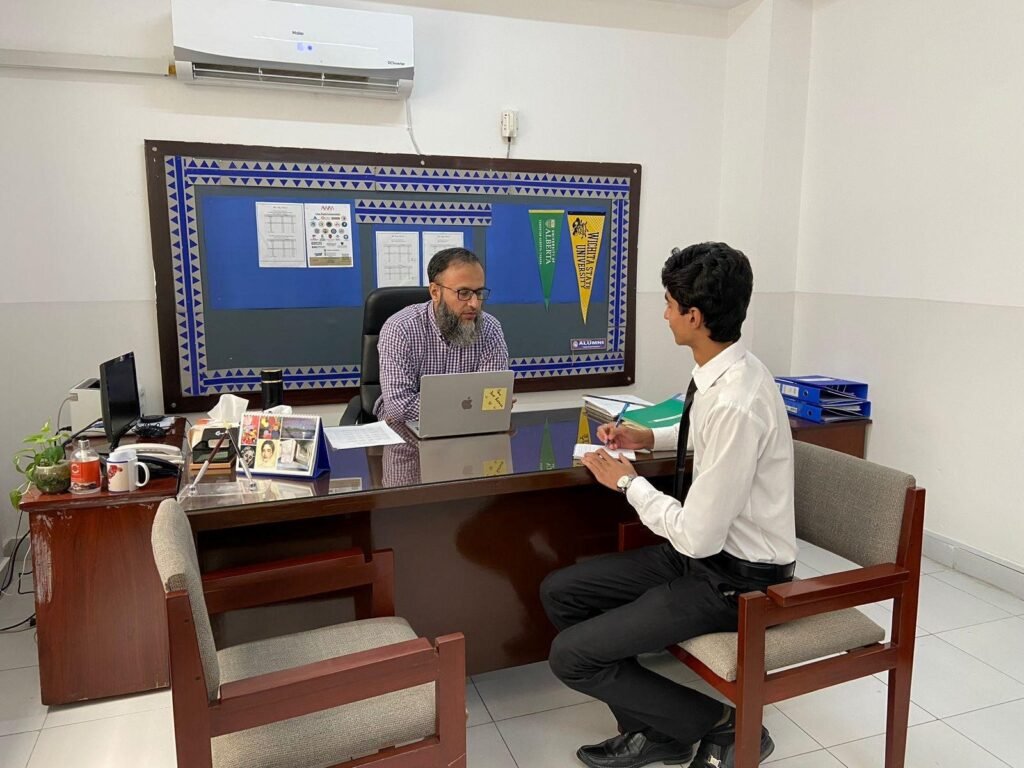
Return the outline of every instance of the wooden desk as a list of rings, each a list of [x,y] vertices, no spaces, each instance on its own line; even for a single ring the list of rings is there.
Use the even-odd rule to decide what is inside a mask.
[[[166,617],[163,602],[163,590],[153,561],[150,534],[153,518],[160,501],[177,493],[177,478],[155,478],[142,489],[132,493],[110,494],[105,491],[85,496],[68,494],[45,495],[32,488],[20,504],[30,521],[41,693],[42,704],[60,704],[150,690],[168,686]],[[182,444],[185,420],[178,419],[175,430],[162,441]]]
[[[537,470],[505,476],[425,484],[400,451],[370,451],[354,463],[336,456],[334,478],[365,474],[363,491],[332,494],[330,478],[289,485],[310,497],[190,511],[204,570],[341,547],[390,547],[396,549],[396,608],[423,635],[463,630],[469,639],[467,669],[471,673],[544,659],[553,633],[540,609],[536,586],[549,571],[616,548],[617,523],[635,516],[622,497],[595,485],[587,471],[566,461],[578,429],[578,408],[565,411],[516,414],[517,436],[537,451],[513,450],[514,463],[530,462]],[[156,480],[144,490],[129,495],[43,496],[31,491],[21,504],[29,515],[35,566],[37,624],[43,704],[58,704],[156,689],[168,685],[163,592],[152,559],[149,531],[158,502],[177,493],[174,480]],[[243,610],[215,627],[221,645],[355,616],[360,610],[358,594],[352,599],[279,606],[264,614]],[[793,420],[794,437],[862,456],[867,422],[820,426]],[[640,462],[638,469],[657,483],[667,483],[675,465],[672,455]],[[552,438],[557,468],[542,471],[544,421]]]
[[[539,602],[539,582],[552,571],[587,558],[616,551],[618,523],[635,519],[635,512],[623,497],[595,484],[588,470],[571,462],[579,425],[579,409],[515,414],[510,445],[512,474],[434,482],[421,476],[420,449],[416,445],[390,446],[368,459],[360,493],[330,494],[325,480],[313,484],[313,498],[203,508],[202,502],[188,512],[196,536],[202,571],[242,566],[277,557],[304,555],[335,548],[394,549],[396,610],[422,635],[435,636],[458,630],[467,637],[467,673],[474,674],[545,659],[554,633]],[[218,617],[213,630],[219,647],[359,617],[358,600],[337,598],[312,604],[279,606]],[[835,448],[863,449],[865,421],[850,429],[796,422],[793,433],[828,444],[830,435],[837,435]],[[639,472],[667,491],[676,459],[668,453],[636,462]],[[501,453],[490,438],[477,450],[460,451],[458,455],[478,457],[466,468],[479,475],[491,453]],[[333,475],[354,474],[359,461],[332,453]]]

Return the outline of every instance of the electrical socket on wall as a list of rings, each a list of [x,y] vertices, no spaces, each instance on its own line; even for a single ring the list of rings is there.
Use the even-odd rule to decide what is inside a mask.
[[[502,110],[500,124],[502,138],[509,140],[517,136],[518,126],[518,114],[516,110],[507,109]]]

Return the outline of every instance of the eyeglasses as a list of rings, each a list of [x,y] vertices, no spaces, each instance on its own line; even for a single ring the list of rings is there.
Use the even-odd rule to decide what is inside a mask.
[[[454,289],[436,282],[434,283],[440,287],[449,290],[456,294],[458,301],[467,302],[474,296],[481,302],[486,301],[492,290],[486,287],[474,290],[465,288]]]

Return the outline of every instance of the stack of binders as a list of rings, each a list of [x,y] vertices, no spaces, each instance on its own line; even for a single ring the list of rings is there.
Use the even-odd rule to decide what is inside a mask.
[[[871,402],[867,399],[869,386],[865,383],[816,375],[775,378],[788,412],[793,416],[818,423],[868,419],[871,413]]]

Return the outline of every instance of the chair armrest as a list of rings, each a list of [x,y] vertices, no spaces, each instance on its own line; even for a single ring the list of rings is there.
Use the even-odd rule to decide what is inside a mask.
[[[361,397],[357,395],[349,400],[339,422],[339,426],[349,426],[358,424],[362,409]]]
[[[464,644],[463,635],[457,634],[438,639],[436,648],[424,637],[223,684],[219,702],[210,706],[212,737],[312,713],[438,680],[442,657]],[[460,682],[464,686],[464,668],[459,670]]]
[[[378,550],[368,560],[359,548],[281,560],[212,572],[203,575],[203,586],[208,612],[212,615],[234,610],[338,591],[360,586],[375,585],[374,594],[375,615],[388,615],[388,602],[393,602],[393,553],[389,550]]]
[[[769,598],[776,604],[784,608],[807,605],[878,589],[899,585],[909,581],[910,571],[891,563],[886,563],[818,577],[771,586],[766,591]]]

